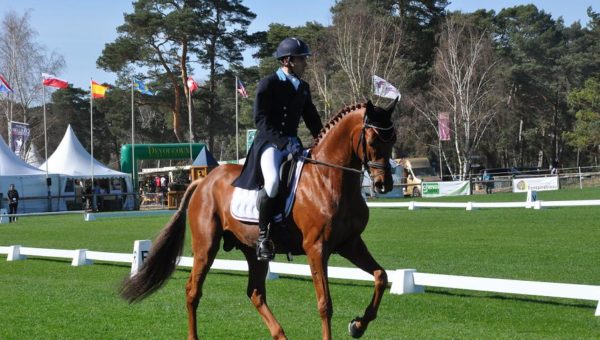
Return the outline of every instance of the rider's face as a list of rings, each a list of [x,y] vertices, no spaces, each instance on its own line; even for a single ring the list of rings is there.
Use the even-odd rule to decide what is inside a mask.
[[[292,67],[293,71],[298,77],[302,77],[305,71],[305,69],[307,65],[307,58],[304,56],[297,56],[290,58],[290,59],[288,63]]]

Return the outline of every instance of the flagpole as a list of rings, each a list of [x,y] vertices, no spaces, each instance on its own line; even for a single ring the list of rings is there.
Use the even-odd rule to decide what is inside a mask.
[[[236,74],[235,81],[235,108],[236,128],[235,132],[236,150],[236,164],[239,164],[239,142],[238,138],[239,134],[238,128],[239,130],[238,121],[238,78]]]
[[[191,102],[192,92],[188,85],[188,110],[189,130],[189,139],[190,159],[192,163],[193,161],[192,142],[193,142],[192,127],[192,107]]]
[[[96,209],[96,194],[94,184],[94,169],[93,158],[94,160],[93,152],[94,154],[93,143],[93,85],[91,79],[90,84],[90,152],[90,160],[91,180],[92,196],[93,194],[92,205],[92,210],[95,211]]]
[[[45,161],[46,183],[47,187],[48,205],[48,209],[49,213],[52,209],[51,208],[51,187],[49,182],[48,167],[49,169],[48,160],[47,150],[48,148],[47,137],[47,133],[46,110],[45,91],[45,87],[46,86],[42,85],[43,95],[43,115],[44,135],[44,139]]]
[[[136,175],[135,170],[135,142],[134,138],[135,128],[134,102],[134,80],[132,77],[131,90],[131,141],[132,149],[131,147],[132,153],[132,190],[135,203],[136,185],[137,183],[135,175]]]

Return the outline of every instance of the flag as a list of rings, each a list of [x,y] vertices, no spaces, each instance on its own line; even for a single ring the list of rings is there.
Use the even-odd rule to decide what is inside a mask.
[[[134,85],[134,89],[143,94],[153,96],[155,93],[147,88],[145,84],[140,80],[134,80],[133,87]]]
[[[440,112],[438,118],[438,123],[439,137],[440,141],[446,141],[450,140],[449,116],[448,112]]]
[[[400,92],[391,84],[382,78],[375,75],[373,75],[374,94],[378,96],[393,99],[395,99],[401,96]]]
[[[45,86],[54,87],[62,89],[68,88],[68,82],[53,75],[45,73],[42,73],[42,84]]]
[[[13,93],[13,91],[6,80],[0,75],[0,92],[9,93]]]
[[[101,85],[96,82],[92,80],[91,83],[91,93],[93,98],[103,98],[105,97],[105,93],[108,88],[108,86]]]
[[[187,80],[187,85],[190,91],[191,94],[199,88],[199,86],[191,76],[189,76]]]
[[[245,87],[243,83],[240,79],[238,79],[237,90],[242,97],[244,98],[248,98],[248,94]]]

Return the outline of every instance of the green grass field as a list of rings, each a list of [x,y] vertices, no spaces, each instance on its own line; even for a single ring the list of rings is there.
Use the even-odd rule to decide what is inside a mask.
[[[466,211],[459,209],[372,209],[370,223],[363,236],[374,255],[386,269],[416,268],[419,272],[600,285],[600,273],[597,269],[600,258],[600,208],[596,207],[537,209],[497,209]],[[33,258],[22,261],[8,262],[0,258],[0,339],[183,339],[187,331],[184,290],[189,270],[179,269],[163,289],[140,304],[128,305],[116,295],[117,285],[129,271],[129,266],[103,263],[82,267],[70,267],[70,261]],[[426,293],[400,296],[386,293],[377,319],[365,334],[364,339],[465,338],[497,339],[600,338],[600,318],[594,316],[596,302],[586,301],[428,288]],[[81,215],[21,218],[17,224],[0,225],[0,246],[19,244],[24,246],[68,249],[85,248],[98,251],[131,252],[134,240],[153,238],[168,220],[168,216],[112,219],[84,222]],[[263,339],[269,337],[268,331],[245,295],[246,274],[212,271],[208,276],[199,310],[200,337],[207,339]],[[291,339],[316,339],[320,337],[320,325],[312,283],[309,278],[285,276],[281,279],[268,282],[269,304]],[[349,319],[361,314],[372,295],[371,283],[332,279],[331,288],[334,306],[333,331],[334,338],[349,338],[346,329]],[[600,189],[539,192],[539,200],[600,199]],[[438,200],[504,201],[524,200],[524,194],[495,194]],[[240,252],[221,252],[217,258],[242,259]],[[335,254],[329,263],[334,266],[352,266]],[[305,257],[297,257],[294,263],[306,263]],[[190,256],[188,239],[184,254]],[[285,261],[280,255],[276,261]]]

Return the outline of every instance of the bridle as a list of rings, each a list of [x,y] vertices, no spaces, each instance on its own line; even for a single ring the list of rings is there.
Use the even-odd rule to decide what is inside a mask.
[[[367,129],[373,129],[380,140],[385,143],[392,141],[396,136],[393,123],[386,127],[379,127],[369,123],[367,115],[365,114],[363,125],[359,139],[358,146],[360,148],[362,144],[362,152],[363,156],[361,159],[362,169],[360,170],[355,169],[325,162],[304,156],[300,156],[304,161],[315,164],[322,165],[347,171],[357,173],[363,175],[365,170],[366,170],[370,178],[372,179],[381,172],[384,172],[391,167],[389,162],[375,162],[368,159],[366,147],[366,133]],[[393,131],[389,138],[383,138],[380,131],[389,131]],[[372,167],[378,171],[373,171],[374,175],[370,172]]]
[[[396,136],[393,123],[386,127],[379,127],[369,123],[367,115],[365,114],[363,126],[359,140],[359,148],[362,143],[362,150],[363,156],[361,160],[363,169],[363,171],[366,170],[372,180],[376,175],[379,175],[382,171],[385,175],[385,171],[391,168],[390,162],[375,162],[368,159],[366,145],[366,130],[369,128],[373,129],[378,139],[385,143],[391,142]],[[381,135],[380,131],[390,131],[391,129],[393,133],[386,139]],[[371,168],[377,170],[371,173]]]

